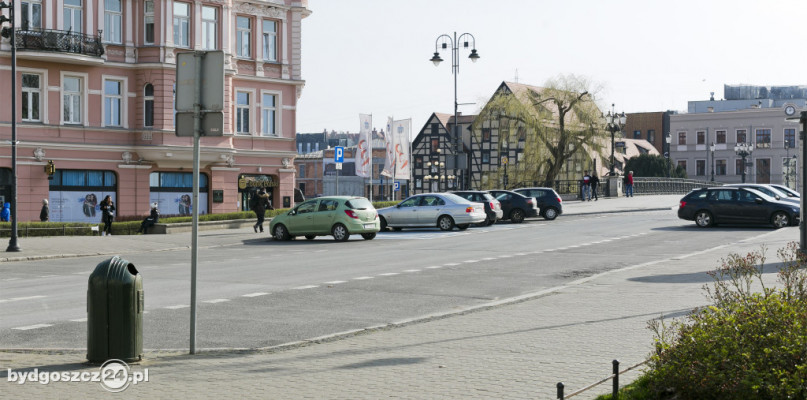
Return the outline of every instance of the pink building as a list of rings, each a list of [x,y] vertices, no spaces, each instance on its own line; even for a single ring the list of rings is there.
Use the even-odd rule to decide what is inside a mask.
[[[0,38],[0,97],[17,95],[17,212],[19,221],[37,220],[42,199],[50,199],[52,221],[100,221],[96,203],[109,194],[116,201],[118,216],[147,215],[150,203],[159,202],[162,215],[190,214],[189,198],[192,191],[192,138],[177,137],[174,132],[175,61],[177,52],[199,50],[224,50],[225,62],[224,136],[201,139],[199,213],[221,213],[247,209],[248,197],[259,187],[266,188],[277,208],[294,202],[296,107],[304,82],[301,77],[301,20],[310,14],[306,0],[16,0],[17,88],[10,88],[10,39]],[[4,144],[0,148],[0,196],[7,202],[11,194],[11,148]],[[10,102],[4,99],[0,119],[0,141],[11,139]],[[49,179],[44,166],[52,159],[57,172]]]

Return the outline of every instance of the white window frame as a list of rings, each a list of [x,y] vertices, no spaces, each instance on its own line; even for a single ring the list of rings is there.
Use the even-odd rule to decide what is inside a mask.
[[[37,29],[41,29],[44,17],[42,7],[42,0],[25,0],[20,3],[20,13],[21,17],[20,28],[24,30],[24,29],[28,29],[32,30]],[[35,8],[39,8],[39,19],[35,20],[33,17]],[[29,26],[24,26],[23,21],[26,20],[29,22]],[[27,4],[27,10],[24,10],[25,7],[22,6]],[[27,15],[23,15],[27,12]]]
[[[281,137],[281,128],[282,92],[278,91],[262,90],[261,93],[261,102],[260,106],[261,112],[261,128],[260,132],[261,136],[274,137]],[[267,130],[267,119],[265,118],[266,112],[274,112],[274,118],[275,124],[274,129],[274,133],[269,133]],[[265,95],[270,95],[275,97],[275,105],[267,107],[263,101]]]
[[[155,33],[154,10],[154,0],[144,0],[144,13],[143,40],[144,44],[150,45],[154,44],[156,32]],[[151,41],[148,40],[148,26],[151,25],[151,29],[152,35]],[[152,5],[151,6],[151,10],[149,10],[148,4]]]
[[[190,3],[178,2],[173,2],[173,35],[174,45],[177,47],[190,48],[190,35],[192,7]],[[187,8],[187,15],[178,14],[177,6],[183,6]]]
[[[218,49],[218,22],[220,13],[218,7],[207,6],[203,5],[201,14],[203,19],[201,21],[202,29],[201,33],[202,37],[202,50],[214,50]],[[214,14],[213,19],[205,18],[205,10],[213,10]]]
[[[68,30],[74,33],[82,33],[84,29],[83,28],[83,0],[79,0],[79,6],[74,5],[64,4],[63,17],[63,30],[68,31]],[[68,27],[68,21],[73,23]],[[77,15],[78,21],[75,21]]]
[[[87,110],[88,74],[75,72],[63,71],[60,74],[60,125],[69,125],[86,126],[88,114]],[[80,109],[78,113],[72,113],[78,116],[78,121],[73,120],[69,121],[65,120],[64,108],[65,100],[65,95],[77,95],[79,96],[79,103]],[[74,78],[79,79],[79,92],[66,92],[64,87],[66,78]],[[73,104],[71,100],[71,105]]]
[[[237,57],[242,58],[250,59],[252,55],[251,50],[251,41],[252,19],[246,16],[238,15],[236,17],[236,53]],[[239,26],[239,22],[242,18],[248,22],[249,26],[245,28]]]
[[[21,114],[22,121],[29,122],[41,122],[43,113],[42,107],[43,91],[43,74],[37,73],[21,72],[21,94],[22,104],[25,105],[27,96],[27,104],[29,113],[30,115],[34,105],[38,112],[38,118],[33,118],[29,115]],[[38,87],[34,88],[26,88],[24,85],[25,80],[24,79],[25,75],[38,76]],[[37,98],[34,103],[33,98],[35,94]],[[22,106],[20,111],[22,112]]]
[[[104,23],[103,32],[104,42],[109,43],[118,44],[122,44],[122,14],[123,0],[103,0],[104,6]],[[112,10],[107,7],[107,1],[116,1],[119,6],[119,10]]]
[[[264,61],[277,62],[277,45],[278,43],[277,38],[278,22],[274,20],[266,20],[262,20],[262,29],[263,51],[263,57]],[[274,27],[274,31],[269,31],[265,30],[265,23],[272,23]]]
[[[109,127],[128,128],[127,117],[127,99],[128,95],[127,78],[120,76],[102,75],[101,96],[102,94],[101,127]],[[119,124],[108,123],[106,119],[108,106],[107,101],[108,99],[113,100],[117,99],[119,102]],[[105,90],[107,81],[114,81],[120,83],[120,93],[116,95],[108,95]]]
[[[235,128],[234,133],[238,135],[252,135],[252,128],[254,125],[253,121],[254,117],[253,106],[255,102],[255,89],[245,89],[236,88],[235,92],[235,98],[233,99],[234,111],[234,116],[233,125]],[[247,128],[245,132],[238,124],[238,119],[240,115],[245,109],[247,112],[247,116],[246,120]],[[248,96],[247,100],[248,104],[246,106],[238,104],[238,93],[246,93]]]

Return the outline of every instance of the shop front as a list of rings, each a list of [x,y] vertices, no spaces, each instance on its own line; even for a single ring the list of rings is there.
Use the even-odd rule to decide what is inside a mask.
[[[278,190],[280,182],[276,175],[246,174],[240,174],[238,180],[238,196],[241,211],[250,211],[249,203],[251,198],[261,189],[264,189],[269,196],[271,206],[276,207],[283,206],[277,202]]]

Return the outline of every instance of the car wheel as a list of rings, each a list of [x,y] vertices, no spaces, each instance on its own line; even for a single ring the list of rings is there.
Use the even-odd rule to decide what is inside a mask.
[[[384,217],[380,217],[380,231],[383,232],[387,231],[387,222],[385,218]]]
[[[513,209],[510,214],[510,218],[511,222],[516,223],[522,223],[524,220],[525,216],[524,212],[520,209]]]
[[[789,226],[790,222],[790,219],[786,213],[782,212],[777,212],[772,215],[771,221],[772,225],[777,229]]]
[[[276,240],[283,241],[289,240],[290,238],[288,231],[284,225],[280,224],[276,226],[274,230],[273,235]]]
[[[484,225],[489,226],[494,224],[497,222],[497,218],[494,216],[492,217],[490,217],[484,224]]]
[[[341,242],[347,241],[350,235],[350,234],[345,226],[341,224],[335,224],[332,229],[332,234],[335,240]]]
[[[305,238],[308,240],[314,240],[316,236],[314,235],[305,235]]]
[[[448,231],[452,230],[454,226],[454,222],[452,218],[451,217],[447,215],[443,215],[438,219],[438,223],[437,224],[440,229],[444,231]]]
[[[552,207],[549,207],[544,211],[543,216],[546,220],[554,220],[558,215],[558,213],[556,209]]]
[[[371,240],[375,238],[376,237],[376,233],[365,233],[361,234],[362,238],[366,240]]]
[[[459,230],[465,230],[469,228],[470,224],[459,224],[461,225],[456,225]]]
[[[701,211],[696,212],[695,217],[695,221],[698,226],[704,228],[712,226],[714,222],[711,214],[707,211]]]

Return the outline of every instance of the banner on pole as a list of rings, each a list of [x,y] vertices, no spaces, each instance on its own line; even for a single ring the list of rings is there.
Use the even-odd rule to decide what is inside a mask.
[[[383,169],[381,175],[392,178],[394,176],[395,160],[395,136],[392,131],[393,129],[393,121],[392,117],[388,117],[388,123],[387,121],[385,140],[386,151],[385,164]]]
[[[394,121],[392,131],[394,136],[395,176],[396,179],[407,180],[411,180],[411,164],[410,159],[411,155],[409,138],[411,129],[411,119]]]
[[[372,169],[372,114],[359,114],[360,122],[359,140],[357,145],[356,164],[356,175],[362,177],[369,177]]]

